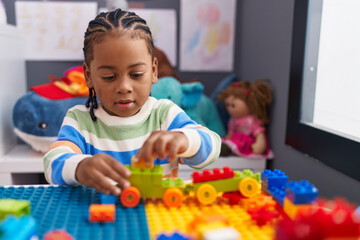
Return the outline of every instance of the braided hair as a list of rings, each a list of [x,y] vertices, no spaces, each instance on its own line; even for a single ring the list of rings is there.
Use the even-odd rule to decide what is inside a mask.
[[[233,96],[240,99],[245,102],[249,109],[256,119],[260,120],[264,124],[269,124],[269,119],[267,111],[267,107],[272,103],[272,97],[271,93],[272,89],[266,82],[269,80],[265,79],[259,79],[254,81],[254,83],[250,83],[249,81],[244,81],[236,82],[227,87],[226,89],[221,91],[221,92],[218,96],[218,101],[225,101],[226,97]]]
[[[114,36],[114,37],[118,37],[125,34],[130,34],[131,39],[144,39],[146,42],[147,48],[153,60],[154,60],[154,46],[151,32],[144,19],[141,18],[132,12],[122,11],[121,9],[117,9],[110,12],[100,13],[94,20],[90,21],[84,37],[84,45],[83,49],[85,61],[85,64],[90,68],[90,62],[94,59],[93,49],[94,45],[100,43],[104,37],[110,34]],[[97,108],[97,99],[95,91],[92,87],[89,91],[89,97],[86,103],[86,107],[90,109],[90,115],[93,121],[95,121],[96,117],[93,110]]]

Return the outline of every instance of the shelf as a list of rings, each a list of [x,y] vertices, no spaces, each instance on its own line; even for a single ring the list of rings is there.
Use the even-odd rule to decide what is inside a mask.
[[[21,173],[36,173],[36,172],[40,173],[44,172],[43,163],[42,159],[44,154],[36,152],[29,146],[24,144],[19,144],[14,147],[11,151],[0,158],[0,172]]]

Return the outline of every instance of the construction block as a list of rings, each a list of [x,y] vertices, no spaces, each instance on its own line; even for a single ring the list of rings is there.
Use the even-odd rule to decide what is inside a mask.
[[[318,209],[311,217],[319,219],[317,221],[322,223],[321,228],[323,232],[326,239],[346,239],[355,238],[360,239],[360,218],[354,213],[356,206],[342,198],[336,198],[331,201],[321,201],[318,205]]]
[[[288,181],[288,177],[285,173],[278,169],[276,169],[273,171],[267,169],[261,173],[261,181],[268,183],[265,185],[271,188],[274,187],[278,188],[281,187],[286,186],[286,185]]]
[[[5,218],[1,223],[0,221],[0,239],[3,240],[22,240],[37,239],[37,233],[36,222],[34,218],[30,216],[25,215],[19,218],[13,216],[9,216]]]
[[[287,185],[286,192],[286,197],[294,204],[309,204],[317,200],[318,196],[318,189],[308,182],[308,181],[303,180],[299,182],[294,181],[290,181]]]
[[[287,187],[283,186],[278,188],[274,187],[273,187],[267,190],[265,193],[273,197],[273,198],[279,205],[283,206],[284,202],[284,200],[286,193],[286,188]]]
[[[230,178],[234,177],[234,173],[232,169],[229,167],[223,167],[223,168],[222,172],[220,169],[216,168],[214,168],[212,172],[209,170],[204,170],[202,173],[197,171],[194,171],[192,175],[193,183],[197,183],[211,181],[223,179]]]
[[[323,199],[319,199],[316,204],[310,205],[312,207],[308,209],[299,210],[295,218],[284,218],[277,223],[276,230],[276,239],[288,240],[301,239],[347,240],[356,240],[360,238],[360,220],[354,215],[355,205],[348,203],[346,200],[337,198],[332,201],[328,201]],[[284,208],[292,203],[285,198]],[[305,231],[299,231],[300,227],[307,230]],[[296,209],[299,205],[293,205]]]
[[[115,214],[116,206],[113,204],[91,204],[89,208],[89,221],[92,222],[114,222],[115,220]]]
[[[145,159],[140,159],[136,162],[134,162],[135,158],[135,155],[134,155],[131,160],[131,168],[135,169],[137,168],[142,170],[147,169],[153,169],[154,167],[154,161],[152,160],[150,164],[146,164],[144,160]]]
[[[264,194],[259,194],[255,196],[250,198],[244,199],[241,201],[241,205],[247,210],[252,209],[265,208],[270,210],[274,210],[276,207],[276,202],[273,198],[272,196],[268,196]]]
[[[286,197],[285,196],[283,207],[285,213],[292,219],[294,219],[300,210],[301,211],[308,210],[312,208],[314,206],[310,204],[295,204]]]
[[[136,168],[130,169],[131,173],[131,175],[128,179],[132,186],[133,186],[139,189],[142,198],[162,198],[165,191],[163,187],[163,170],[161,166],[160,165],[156,165],[153,169],[146,169],[142,170],[138,168]]]
[[[266,240],[274,239],[275,234],[273,225],[268,224],[261,227],[255,224],[250,215],[239,205],[230,205],[224,201],[219,201],[215,204],[209,205],[204,205],[200,204],[193,198],[188,198],[180,208],[169,208],[165,207],[163,202],[159,200],[153,201],[147,201],[145,205],[146,212],[151,238],[154,239],[161,234],[171,234],[176,231],[190,235],[191,227],[189,226],[194,220],[199,213],[213,213],[213,215],[223,215],[228,220],[228,224],[239,232],[244,240],[247,239],[251,240],[262,239]],[[215,223],[210,225],[215,226]],[[193,237],[192,239],[198,239]]]
[[[226,192],[230,192],[239,191],[240,186],[241,182],[245,179],[253,179],[256,183],[253,190],[255,190],[254,195],[258,193],[259,193],[260,187],[260,182],[259,184],[260,177],[260,173],[254,173],[250,170],[247,169],[242,172],[240,171],[234,171],[234,177],[212,181],[206,182],[207,183],[211,185],[215,188],[217,192],[221,193]],[[201,185],[205,183],[202,182],[198,182],[200,183],[194,183],[193,185],[195,193]]]
[[[222,196],[223,198],[228,199],[229,204],[232,205],[238,204],[244,197],[244,195],[243,197],[239,191],[233,191],[235,192],[231,192],[223,193]]]
[[[165,234],[160,234],[157,238],[157,240],[190,240],[192,239],[188,237],[183,234],[176,232],[174,233],[169,235]]]
[[[101,193],[100,194],[100,203],[103,204],[114,204],[118,201],[118,197],[114,195],[108,195]]]
[[[30,204],[28,201],[12,199],[0,199],[0,220],[4,219],[7,215],[13,215],[19,217],[25,215],[29,215],[30,213]]]
[[[66,230],[60,229],[58,230],[50,231],[46,233],[43,239],[44,240],[75,240]]]
[[[135,208],[125,208],[118,204],[116,206],[116,218],[115,222],[99,223],[89,223],[89,205],[93,203],[100,203],[100,199],[99,192],[91,188],[83,186],[34,186],[4,187],[0,186],[0,199],[18,199],[30,201],[31,211],[31,215],[36,221],[38,228],[38,235],[39,239],[43,238],[46,232],[57,229],[64,229],[73,237],[78,240],[98,239],[115,240],[119,239],[126,240],[149,240],[149,229],[147,223],[144,205],[142,202]]]
[[[256,223],[260,227],[268,223],[269,223],[280,216],[280,215],[277,211],[273,210],[269,210],[269,209],[265,207],[262,207],[258,208],[248,209],[247,211],[251,216],[252,218]]]

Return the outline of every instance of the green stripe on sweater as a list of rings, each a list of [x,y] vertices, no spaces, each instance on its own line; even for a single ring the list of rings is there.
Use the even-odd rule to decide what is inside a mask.
[[[174,106],[171,104],[162,104],[157,108],[152,110],[149,117],[140,122],[136,124],[132,124],[130,123],[126,125],[116,126],[108,126],[98,118],[95,123],[92,121],[88,112],[75,109],[67,113],[67,117],[73,118],[74,120],[78,122],[80,129],[87,131],[92,134],[93,134],[98,138],[104,138],[117,141],[122,140],[126,140],[143,136],[151,132],[155,129],[159,129],[161,125],[165,120],[171,107]]]

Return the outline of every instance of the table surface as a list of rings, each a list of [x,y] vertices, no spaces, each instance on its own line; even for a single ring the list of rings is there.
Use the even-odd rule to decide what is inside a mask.
[[[73,187],[71,186],[35,186],[23,187],[25,186],[15,187],[0,187],[0,198],[6,198],[26,200],[30,202],[31,215],[35,218],[37,225],[39,239],[42,239],[46,232],[51,230],[64,229],[78,240],[89,239],[136,239],[143,240],[150,239],[146,217],[143,203],[139,204],[136,208],[125,208],[118,202],[116,206],[116,221],[113,223],[93,223],[89,222],[89,205],[93,203],[100,203],[100,194],[93,189],[82,186]]]
[[[89,222],[89,204],[100,203],[100,193],[90,188],[82,186],[57,186],[39,185],[35,186],[18,186],[0,187],[0,199],[5,198],[26,200],[30,202],[30,213],[35,219],[37,224],[39,240],[43,238],[46,232],[60,229],[64,229],[77,240],[103,239],[110,240],[115,239],[128,240],[140,240],[155,239],[161,234],[170,235],[175,232],[179,232],[183,233],[187,232],[189,224],[199,212],[205,212],[225,216],[233,227],[240,232],[242,236],[242,240],[251,240],[256,239],[269,240],[273,239],[275,231],[273,224],[260,227],[251,219],[251,217],[243,207],[238,204],[232,205],[220,198],[216,203],[209,205],[203,205],[197,202],[196,198],[190,198],[186,199],[180,208],[169,208],[165,207],[161,199],[142,201],[136,208],[126,208],[122,206],[120,202],[116,202],[116,222],[96,223]]]

